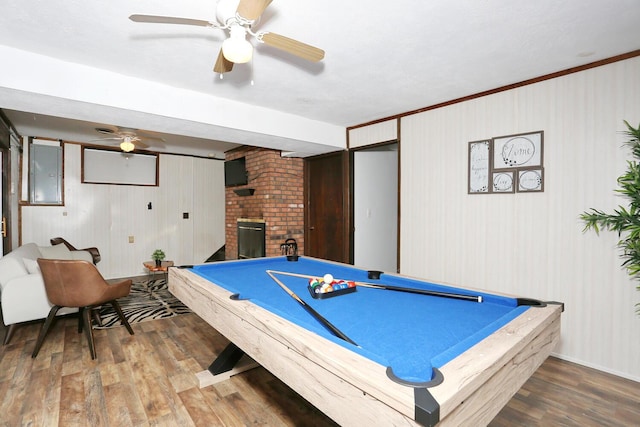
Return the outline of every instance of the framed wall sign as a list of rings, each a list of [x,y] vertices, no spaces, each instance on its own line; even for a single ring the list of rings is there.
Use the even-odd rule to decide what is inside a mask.
[[[515,171],[511,170],[505,170],[501,171],[492,171],[492,192],[497,193],[513,193],[515,190]]]
[[[544,168],[531,168],[529,169],[524,169],[518,170],[517,191],[520,192],[542,192],[544,189]]]
[[[468,161],[468,194],[481,194],[490,192],[490,169],[491,147],[490,140],[485,140],[483,141],[479,141],[469,142]]]
[[[543,141],[543,131],[537,131],[492,138],[488,140],[475,141],[469,142],[468,155],[468,194],[482,194],[528,192],[544,192]]]
[[[493,138],[493,170],[518,168],[527,167],[542,167],[543,151],[543,132],[539,131],[531,133],[520,134],[498,137]]]

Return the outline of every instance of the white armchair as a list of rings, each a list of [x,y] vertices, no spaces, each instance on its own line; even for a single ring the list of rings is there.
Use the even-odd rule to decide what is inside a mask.
[[[42,276],[37,263],[37,258],[60,259],[81,259],[93,262],[92,254],[87,251],[71,251],[63,244],[47,247],[39,247],[34,243],[28,243],[17,248],[0,259],[0,293],[3,322],[8,328],[3,343],[7,344],[13,335],[17,324],[24,322],[46,318],[52,306],[47,297]],[[62,315],[77,311],[77,308],[61,309],[57,315]]]

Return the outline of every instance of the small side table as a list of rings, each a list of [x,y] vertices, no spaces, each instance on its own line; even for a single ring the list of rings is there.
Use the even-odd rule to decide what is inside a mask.
[[[168,268],[174,266],[174,261],[162,261],[160,266],[157,266],[154,260],[151,261],[147,261],[143,262],[143,266],[148,270],[149,276],[154,275],[155,277],[155,273],[160,272],[166,275]]]

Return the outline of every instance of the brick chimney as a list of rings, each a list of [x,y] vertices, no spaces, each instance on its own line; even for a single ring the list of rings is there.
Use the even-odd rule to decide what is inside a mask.
[[[304,206],[303,183],[304,176],[303,167],[304,163],[303,159],[281,157],[280,151],[244,146],[226,153],[226,160],[233,160],[244,156],[248,175],[248,184],[224,189],[226,205],[225,214],[226,259],[236,259],[238,255],[238,236],[237,221],[256,220],[265,222],[265,256],[277,256],[281,254],[280,245],[289,237],[297,240],[299,254],[303,254],[304,246]],[[249,189],[255,190],[249,195]]]

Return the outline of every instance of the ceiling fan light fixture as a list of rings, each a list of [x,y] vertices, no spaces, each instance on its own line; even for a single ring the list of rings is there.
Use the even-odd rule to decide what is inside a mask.
[[[250,42],[246,40],[246,30],[244,27],[237,25],[233,25],[230,29],[230,37],[223,42],[222,47],[222,51],[225,58],[229,61],[235,63],[245,63],[251,60],[253,51],[253,47]]]
[[[129,140],[131,139],[126,138],[120,145],[121,150],[128,153],[129,152],[133,151],[135,149],[135,145]]]

